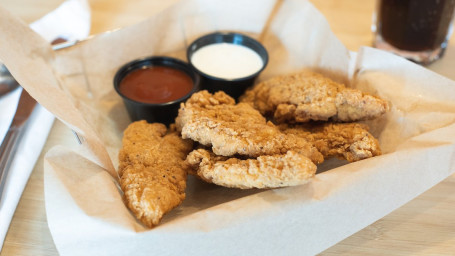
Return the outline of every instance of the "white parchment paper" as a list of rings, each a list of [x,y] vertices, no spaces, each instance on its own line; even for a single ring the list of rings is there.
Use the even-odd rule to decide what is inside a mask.
[[[362,48],[356,53],[349,52],[332,33],[325,19],[309,2],[302,0],[287,0],[278,5],[273,0],[233,1],[200,1],[183,1],[142,23],[110,33],[102,34],[66,50],[53,52],[12,17],[0,17],[2,30],[9,30],[3,24],[4,19],[21,32],[8,39],[0,39],[0,43],[5,43],[10,51],[0,50],[0,58],[9,62],[18,79],[40,103],[51,111],[84,138],[83,146],[76,152],[60,147],[53,148],[45,158],[45,196],[49,227],[58,250],[64,255],[313,255],[329,247],[389,213],[450,175],[454,171],[455,113],[455,83],[428,70],[393,55],[369,48]],[[315,69],[336,80],[382,97],[391,103],[391,111],[380,119],[368,122],[375,136],[379,138],[384,154],[378,157],[344,165],[336,161],[330,161],[320,166],[321,171],[311,183],[301,186],[270,190],[238,190],[219,187],[189,177],[186,201],[163,218],[161,225],[149,230],[137,222],[123,203],[116,184],[117,153],[120,147],[122,132],[129,122],[123,103],[113,89],[112,81],[115,73],[121,65],[136,58],[153,55],[166,55],[184,59],[186,46],[197,37],[216,30],[226,30],[242,32],[261,40],[270,53],[270,63],[258,80],[307,68]],[[38,70],[32,76],[20,71],[31,65]],[[12,43],[27,39],[21,47]]]

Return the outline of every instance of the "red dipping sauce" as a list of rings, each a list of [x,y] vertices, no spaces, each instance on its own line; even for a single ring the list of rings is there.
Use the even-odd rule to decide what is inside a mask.
[[[170,102],[183,97],[189,93],[193,87],[193,81],[189,75],[180,70],[163,66],[154,66],[135,70],[124,77],[119,86],[119,91],[125,96],[130,99],[140,102],[156,104]]]

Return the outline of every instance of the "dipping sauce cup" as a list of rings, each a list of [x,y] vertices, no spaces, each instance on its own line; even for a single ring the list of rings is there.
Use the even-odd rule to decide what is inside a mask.
[[[117,72],[114,78],[114,87],[117,92],[122,98],[132,121],[143,120],[150,122],[159,122],[168,125],[174,122],[177,115],[180,104],[190,97],[193,93],[199,90],[199,86],[200,78],[187,63],[174,58],[159,56],[135,60],[128,63],[121,67]]]
[[[254,39],[245,35],[237,33],[227,33],[217,32],[200,37],[190,44],[187,50],[187,58],[189,63],[192,67],[201,77],[201,88],[213,93],[221,90],[236,99],[243,94],[246,89],[253,84],[255,80],[264,69],[268,62],[268,54],[263,45]]]
[[[442,57],[446,48],[452,29],[455,5],[455,0],[377,0],[377,9],[374,16],[373,27],[373,32],[375,32],[374,46],[380,49],[386,50],[394,53],[420,64],[427,65]]]

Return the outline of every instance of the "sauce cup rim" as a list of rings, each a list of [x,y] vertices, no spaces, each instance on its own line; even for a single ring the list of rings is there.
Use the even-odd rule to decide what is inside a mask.
[[[213,80],[220,81],[237,82],[247,80],[257,76],[265,69],[268,63],[269,59],[268,53],[265,47],[257,40],[251,37],[241,33],[235,32],[213,32],[200,37],[195,40],[188,46],[187,51],[187,59],[188,63],[197,73],[206,77]],[[252,50],[259,55],[263,62],[261,69],[247,76],[236,78],[228,79],[230,78],[222,78],[210,75],[202,71],[194,66],[191,60],[192,54],[199,49],[205,46],[220,43],[230,43],[244,46]],[[252,48],[247,45],[241,43],[235,42],[227,42],[223,41],[210,43],[196,49],[197,50],[192,50],[192,47],[198,43],[209,38],[221,37],[225,38],[230,36],[233,36],[245,38],[253,43],[263,51],[263,54]]]
[[[116,73],[114,77],[114,89],[116,90],[117,94],[121,96],[123,100],[126,100],[132,103],[138,104],[142,104],[146,106],[154,107],[165,106],[174,104],[182,102],[189,98],[192,94],[198,91],[199,89],[200,78],[198,73],[187,63],[179,59],[167,56],[160,56],[152,56],[140,58],[130,61],[120,67]],[[148,68],[155,66],[162,66],[172,68],[179,70],[183,72],[189,76],[193,82],[192,90],[186,94],[182,97],[171,101],[160,103],[150,103],[139,101],[134,100],[124,95],[119,89],[120,84],[124,77],[128,74],[136,70]],[[186,71],[175,67],[170,63],[176,64],[186,69]]]

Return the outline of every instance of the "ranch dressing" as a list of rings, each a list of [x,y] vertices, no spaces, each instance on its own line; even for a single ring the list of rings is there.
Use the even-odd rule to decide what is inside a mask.
[[[214,77],[226,79],[235,79],[249,76],[260,70],[264,64],[259,54],[247,47],[230,43],[217,43],[202,47],[192,54],[191,61],[192,63],[197,69],[206,74]]]

